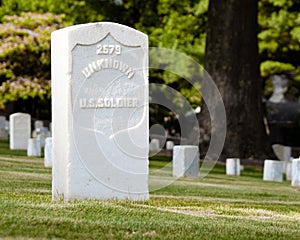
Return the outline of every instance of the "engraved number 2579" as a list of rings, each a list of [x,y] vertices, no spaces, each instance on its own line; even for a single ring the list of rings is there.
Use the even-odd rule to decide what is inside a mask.
[[[100,55],[110,55],[114,54],[114,53],[118,55],[121,54],[121,46],[119,45],[106,45],[98,44],[97,47],[97,54]]]

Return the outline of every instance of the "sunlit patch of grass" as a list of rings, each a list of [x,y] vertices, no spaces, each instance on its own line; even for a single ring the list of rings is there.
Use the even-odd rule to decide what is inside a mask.
[[[150,174],[159,181],[167,181],[172,180],[173,183],[150,193],[150,201],[141,202],[123,201],[103,201],[97,200],[64,202],[60,201],[52,201],[51,192],[51,169],[43,167],[43,159],[35,159],[24,157],[10,157],[6,154],[2,155],[2,149],[4,145],[0,145],[0,238],[41,239],[61,238],[66,239],[300,239],[299,223],[300,219],[300,193],[297,188],[291,187],[289,182],[275,183],[262,181],[262,172],[260,168],[246,166],[240,177],[225,176],[225,166],[221,164],[216,165],[212,172],[204,179],[173,178],[171,172],[171,158],[164,156],[157,156],[150,161]]]

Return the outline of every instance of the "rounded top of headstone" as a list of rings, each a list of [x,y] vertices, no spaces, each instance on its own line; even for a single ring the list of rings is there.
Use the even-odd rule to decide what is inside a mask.
[[[14,113],[9,116],[10,120],[12,118],[18,117],[17,118],[19,117],[24,118],[28,119],[26,118],[30,118],[30,114],[24,113],[17,112],[19,113]]]
[[[198,146],[192,145],[177,145],[173,147],[177,149],[178,147],[178,149],[182,148],[189,149],[194,149],[198,148]]]
[[[122,24],[111,22],[97,22],[93,23],[82,24],[71,26],[54,31],[50,36],[55,37],[56,33],[60,35],[64,33],[70,36],[70,43],[71,47],[75,47],[76,43],[77,44],[87,45],[96,43],[100,41],[110,34],[116,40],[123,43],[123,44],[131,46],[136,45],[134,46],[148,47],[148,36],[145,34],[137,30]]]

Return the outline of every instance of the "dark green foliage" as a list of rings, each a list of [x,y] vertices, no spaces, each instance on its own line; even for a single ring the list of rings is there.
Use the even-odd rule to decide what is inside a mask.
[[[300,0],[259,0],[259,18],[260,30],[258,34],[259,44],[259,49],[261,62],[261,75],[269,81],[269,77],[274,74],[282,74],[287,76],[290,80],[291,90],[289,93],[293,97],[299,97],[300,95],[298,83],[300,79]]]

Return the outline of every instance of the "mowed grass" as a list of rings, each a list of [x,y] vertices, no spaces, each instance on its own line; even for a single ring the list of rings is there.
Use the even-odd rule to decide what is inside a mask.
[[[0,145],[0,239],[128,239],[300,239],[300,190],[290,186],[290,182],[276,183],[262,181],[262,168],[246,167],[240,177],[225,176],[225,165],[217,164],[210,174],[202,179],[172,179],[170,157],[153,157],[150,163],[150,173],[152,178],[162,183],[160,188],[151,193],[149,202],[113,201],[74,201],[66,203],[62,201],[51,202],[51,169],[43,167],[43,159],[28,158],[21,154],[13,158],[14,152],[7,149],[9,145],[3,141]]]

